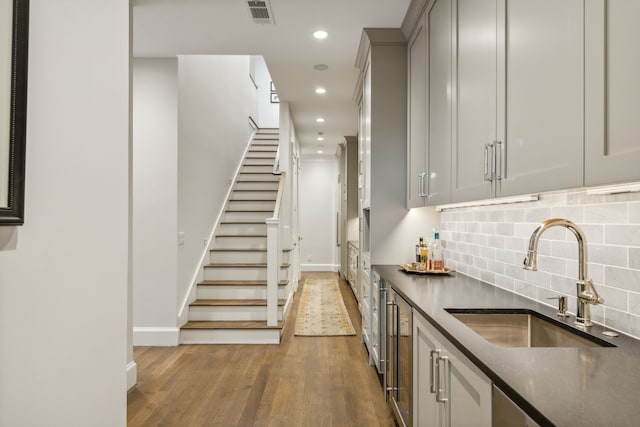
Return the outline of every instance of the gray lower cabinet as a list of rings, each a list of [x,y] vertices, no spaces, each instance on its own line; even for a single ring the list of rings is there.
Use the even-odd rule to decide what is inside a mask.
[[[585,186],[640,180],[640,122],[638,118],[640,110],[640,52],[637,45],[640,38],[640,27],[637,22],[640,17],[640,2],[631,0],[623,1],[592,0],[585,3],[585,91],[585,124],[586,128],[585,141]]]
[[[413,315],[413,426],[420,427],[492,427],[492,384],[489,378],[485,375],[441,334],[422,316],[414,310]]]

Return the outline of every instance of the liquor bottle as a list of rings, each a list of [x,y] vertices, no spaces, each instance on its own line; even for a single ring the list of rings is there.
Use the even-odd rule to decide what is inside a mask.
[[[419,263],[424,262],[423,259],[423,253],[424,249],[426,246],[424,242],[424,239],[421,235],[419,238],[419,242],[416,246],[416,250],[415,254],[416,258],[416,262]]]
[[[444,271],[444,267],[443,248],[441,243],[439,239],[439,232],[435,230],[434,235],[434,239],[432,247],[430,252],[432,257],[431,268],[434,271]]]

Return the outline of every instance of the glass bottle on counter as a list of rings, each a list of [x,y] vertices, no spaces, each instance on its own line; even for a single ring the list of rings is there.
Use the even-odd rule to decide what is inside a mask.
[[[432,244],[431,251],[430,250],[431,258],[430,269],[434,271],[444,271],[444,267],[443,248],[441,243],[439,239],[439,232],[435,230],[434,235],[434,240]]]
[[[422,262],[421,253],[422,247],[424,247],[425,246],[424,239],[421,235],[419,238],[419,243],[416,245],[415,256],[416,259],[415,262],[418,263]]]

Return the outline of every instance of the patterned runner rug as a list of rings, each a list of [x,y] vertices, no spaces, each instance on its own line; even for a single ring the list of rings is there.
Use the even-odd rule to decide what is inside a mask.
[[[331,336],[356,335],[355,330],[352,324],[340,292],[338,282],[334,279],[306,279],[300,299],[296,321],[295,335],[302,336]]]

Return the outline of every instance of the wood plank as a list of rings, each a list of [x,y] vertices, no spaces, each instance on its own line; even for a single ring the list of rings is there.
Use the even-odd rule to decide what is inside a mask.
[[[368,354],[361,340],[361,319],[356,302],[347,283],[340,279],[340,289],[355,328],[358,332],[357,336],[339,337],[295,337],[293,333],[298,301],[301,292],[297,292],[287,318],[280,345],[184,345],[177,347],[137,347],[134,354],[138,369],[138,383],[128,394],[128,427],[160,425],[174,426],[343,426],[393,427],[395,423],[384,397],[376,372],[368,363]],[[305,273],[301,285],[307,277],[337,277],[335,273]]]

